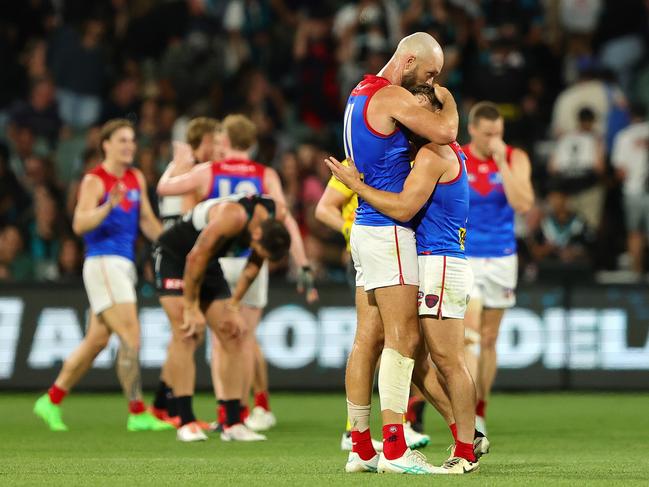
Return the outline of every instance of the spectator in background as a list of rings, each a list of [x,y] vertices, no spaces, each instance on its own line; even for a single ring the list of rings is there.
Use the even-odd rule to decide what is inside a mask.
[[[51,149],[56,147],[62,123],[58,113],[58,106],[55,99],[55,88],[50,77],[42,77],[33,82],[28,100],[16,102],[11,110],[11,122],[23,127],[29,127],[35,136],[45,138]]]
[[[618,178],[622,181],[626,227],[628,233],[627,240],[628,250],[631,256],[633,271],[639,274],[644,271],[644,258],[645,236],[649,234],[649,124],[646,107],[640,105],[633,105],[631,112],[632,119],[631,125],[617,134],[614,145],[611,159]]]
[[[109,98],[104,101],[99,122],[102,124],[111,119],[122,118],[133,120],[137,118],[140,109],[139,88],[137,79],[133,76],[125,76],[117,81],[111,90]]]
[[[99,120],[101,113],[101,96],[104,92],[107,70],[106,57],[103,50],[102,40],[104,35],[104,24],[100,18],[89,18],[84,21],[80,33],[65,24],[55,32],[50,41],[49,58],[49,64],[55,79],[59,104],[60,117],[65,123],[77,129],[87,128]]]
[[[568,208],[568,196],[562,191],[553,190],[548,194],[546,215],[541,219],[540,225],[532,235],[528,247],[534,260],[541,268],[546,264],[552,266],[557,264],[566,265],[585,266],[590,265],[590,254],[594,237],[585,220]]]
[[[61,243],[61,238],[69,228],[67,222],[63,219],[55,197],[46,186],[39,186],[34,193],[34,219],[29,226],[28,230],[30,239],[29,246],[35,277],[40,280],[53,280],[57,278],[57,261]]]
[[[28,194],[18,179],[9,166],[9,152],[5,145],[0,145],[0,227],[10,224],[18,224],[23,220],[24,216],[30,205],[30,199]]]
[[[578,125],[577,130],[566,133],[559,138],[549,164],[549,173],[554,179],[559,189],[570,195],[570,204],[572,209],[585,219],[591,228],[597,230],[601,218],[604,199],[604,188],[600,182],[605,170],[605,153],[602,139],[595,130],[595,115],[590,108],[583,108],[577,113]]]
[[[29,258],[24,253],[24,239],[18,227],[10,225],[0,229],[0,281],[17,281],[29,279],[32,275],[31,263]]]
[[[68,282],[81,282],[83,258],[80,241],[73,236],[69,235],[62,238],[57,261],[57,276],[58,280]]]

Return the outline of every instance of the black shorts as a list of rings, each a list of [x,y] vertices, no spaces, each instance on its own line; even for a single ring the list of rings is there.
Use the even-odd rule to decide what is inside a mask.
[[[181,260],[167,252],[163,248],[155,246],[153,250],[156,290],[159,296],[183,296],[184,283],[183,279],[184,273],[185,261]],[[226,299],[231,296],[231,292],[220,265],[216,258],[208,263],[200,291],[200,298],[201,302],[210,302],[216,300]]]

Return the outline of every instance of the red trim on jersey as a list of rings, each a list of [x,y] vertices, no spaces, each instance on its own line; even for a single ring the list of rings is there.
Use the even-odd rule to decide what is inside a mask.
[[[383,134],[372,128],[368,120],[367,115],[368,106],[372,96],[382,88],[391,85],[390,81],[383,77],[369,74],[366,74],[363,79],[354,89],[351,94],[351,96],[366,96],[365,103],[363,109],[363,116],[364,122],[368,130],[374,135],[380,138],[388,138],[394,135],[398,130],[397,126],[390,134]]]
[[[467,157],[467,161],[473,161],[477,162],[482,163],[496,164],[492,157],[485,159],[481,159],[471,152],[470,147],[470,143],[460,147]],[[515,148],[506,144],[506,162],[511,165],[511,157],[514,149]]]
[[[398,239],[397,227],[395,224],[394,229],[395,242],[396,246],[397,256],[399,271],[399,281],[400,285],[404,285],[405,284],[402,271],[402,267],[401,263],[399,246]]]
[[[107,171],[102,164],[100,164],[86,173],[97,177],[102,181],[104,188],[104,194],[101,200],[101,204],[108,198],[108,194],[117,183],[121,182],[127,190],[136,189],[141,193],[143,191],[134,169],[130,168],[127,168],[121,178]],[[119,206],[125,211],[129,211],[132,203],[125,198],[122,199]]]
[[[445,185],[452,184],[458,181],[461,177],[463,169],[462,159],[461,158],[460,153],[462,150],[457,142],[453,142],[449,145],[454,152],[459,164],[459,170],[456,176],[452,180],[445,182],[439,182],[436,184]]]
[[[446,263],[446,256],[443,256],[443,269],[441,287],[439,303],[437,319],[441,319],[443,318],[442,309],[445,281]]]

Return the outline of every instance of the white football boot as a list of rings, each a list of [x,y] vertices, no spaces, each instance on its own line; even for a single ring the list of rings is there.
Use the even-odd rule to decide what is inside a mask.
[[[447,473],[443,468],[434,466],[428,463],[425,456],[421,452],[408,448],[401,457],[393,460],[386,459],[383,453],[380,454],[377,469],[378,473],[413,474],[419,475],[432,474],[443,474]]]
[[[255,406],[248,417],[245,421],[245,425],[250,429],[257,432],[262,431],[266,431],[275,426],[277,422],[273,413],[259,406]]]
[[[348,456],[347,462],[345,466],[345,472],[349,473],[353,473],[376,472],[379,459],[379,454],[368,460],[364,460],[355,452],[350,452]]]
[[[241,423],[238,423],[229,427],[225,427],[223,431],[220,435],[221,441],[235,441],[248,442],[263,441],[267,439],[266,436],[257,433],[251,430]]]
[[[473,444],[474,454],[477,461],[485,454],[489,453],[490,449],[490,442],[486,436],[479,436],[474,439]]]
[[[208,439],[207,435],[204,432],[196,422],[192,422],[184,425],[177,429],[177,440],[184,442],[189,442],[204,441]]]
[[[409,448],[414,449],[422,448],[426,446],[430,443],[430,438],[428,435],[419,433],[414,430],[411,426],[411,422],[406,422],[403,426],[404,435],[406,443]]]
[[[478,460],[471,462],[461,457],[451,457],[444,462],[440,468],[443,469],[445,474],[466,474],[478,471],[479,469],[479,464]]]

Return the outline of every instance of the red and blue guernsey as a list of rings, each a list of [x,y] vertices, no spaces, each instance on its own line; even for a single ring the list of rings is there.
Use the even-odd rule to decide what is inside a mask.
[[[515,213],[507,201],[502,182],[502,177],[493,158],[486,160],[480,159],[470,151],[470,145],[466,144],[463,149],[467,157],[467,168],[470,190],[468,226],[469,230],[466,240],[466,255],[470,257],[501,257],[511,255],[516,252],[516,240],[514,230],[514,223]],[[513,148],[507,145],[506,152],[506,162],[510,163]]]
[[[264,183],[264,175],[266,167],[262,164],[248,160],[226,160],[212,162],[212,181],[209,192],[203,199],[204,200],[229,196],[233,194],[264,194],[265,190]]]
[[[367,118],[367,110],[370,99],[378,90],[391,84],[387,79],[373,75],[365,75],[364,79],[352,91],[347,103],[344,116],[344,146],[346,157],[354,161],[366,184],[377,189],[397,193],[401,192],[406,178],[410,171],[409,143],[405,135],[398,128],[388,135],[379,134],[369,124]],[[356,211],[355,225],[376,226],[408,225],[383,215],[359,197],[359,205]]]
[[[416,230],[417,251],[419,255],[440,255],[461,258],[465,258],[465,244],[467,221],[469,210],[469,190],[466,166],[466,156],[458,144],[454,141],[450,146],[453,150],[459,162],[459,173],[453,180],[446,182],[438,182],[432,195],[413,220]]]
[[[141,189],[135,171],[129,167],[120,179],[109,172],[101,165],[88,172],[101,179],[104,187],[104,193],[100,201],[100,206],[108,199],[108,195],[115,184],[122,184],[126,189],[125,194],[119,205],[112,209],[108,215],[99,226],[84,235],[84,239],[86,250],[86,257],[116,255],[135,261],[135,242],[138,235],[140,211],[140,199]]]

